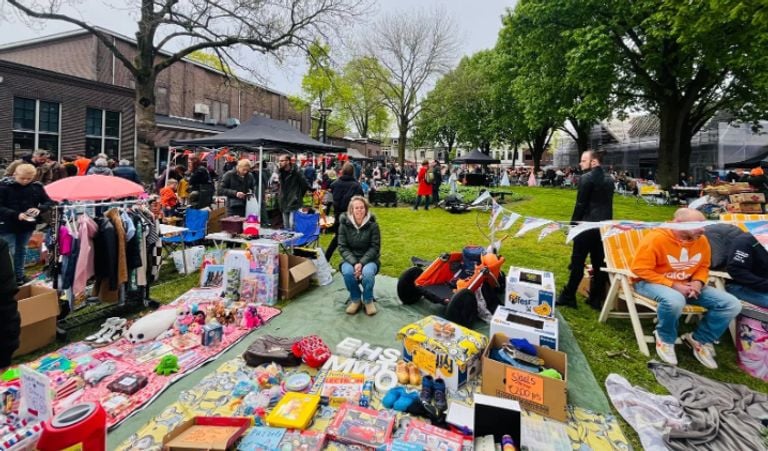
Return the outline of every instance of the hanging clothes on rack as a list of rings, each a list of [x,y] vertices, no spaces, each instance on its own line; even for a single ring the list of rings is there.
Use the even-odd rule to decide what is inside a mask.
[[[119,290],[121,285],[128,281],[128,274],[126,258],[125,230],[121,221],[119,212],[115,207],[104,213],[104,217],[98,219],[100,242],[97,246],[96,259],[96,281],[94,287],[94,291],[102,302],[115,303],[119,301]],[[100,245],[104,244],[104,250],[100,251]]]

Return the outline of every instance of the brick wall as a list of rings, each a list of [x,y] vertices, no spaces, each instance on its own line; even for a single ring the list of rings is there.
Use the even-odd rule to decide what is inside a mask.
[[[11,49],[0,50],[0,59],[26,65],[45,69],[90,80],[96,80],[96,44],[96,37],[89,35],[80,35],[57,40],[53,40],[38,44]]]
[[[61,104],[60,150],[61,156],[72,156],[85,149],[85,130],[86,108],[95,108],[121,112],[121,157],[133,160],[134,140],[134,123],[133,92],[127,89],[115,87],[29,67],[0,61],[0,123],[0,158],[10,159],[12,155],[13,101],[14,96],[57,102]]]

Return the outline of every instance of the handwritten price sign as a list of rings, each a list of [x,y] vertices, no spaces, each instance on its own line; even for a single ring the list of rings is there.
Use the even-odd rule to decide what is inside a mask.
[[[537,404],[543,404],[544,400],[543,393],[544,389],[543,379],[539,376],[515,369],[511,368],[506,368],[505,391],[511,395]]]

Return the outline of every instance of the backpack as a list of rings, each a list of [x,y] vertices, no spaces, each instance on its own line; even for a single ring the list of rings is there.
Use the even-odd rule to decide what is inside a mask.
[[[433,184],[435,179],[434,172],[430,170],[428,170],[425,175],[425,180],[427,184]]]

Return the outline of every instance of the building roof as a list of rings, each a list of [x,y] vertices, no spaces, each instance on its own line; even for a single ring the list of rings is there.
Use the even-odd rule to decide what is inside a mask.
[[[67,83],[96,89],[107,90],[120,93],[129,96],[133,96],[135,91],[132,89],[120,86],[87,79],[49,70],[27,65],[17,63],[0,59],[0,67],[9,70],[15,70],[27,74],[38,74],[42,76]]]
[[[229,130],[226,126],[215,124],[207,124],[203,122],[192,119],[179,117],[162,115],[156,114],[155,117],[157,125],[162,127],[171,128],[214,133],[219,133]]]
[[[39,37],[0,45],[0,51],[41,44],[52,41],[56,41],[72,37],[93,34],[86,30],[78,28],[72,30]],[[133,38],[102,27],[94,26],[95,29],[101,33],[108,35],[126,42],[132,45],[137,45],[137,41]],[[287,96],[287,94],[261,84],[257,83],[237,77],[237,80],[247,84],[270,92],[282,96]],[[206,70],[223,76],[228,75],[217,69],[185,57],[182,60],[187,63],[197,66]],[[161,55],[171,56],[172,52],[162,50],[158,50]]]

